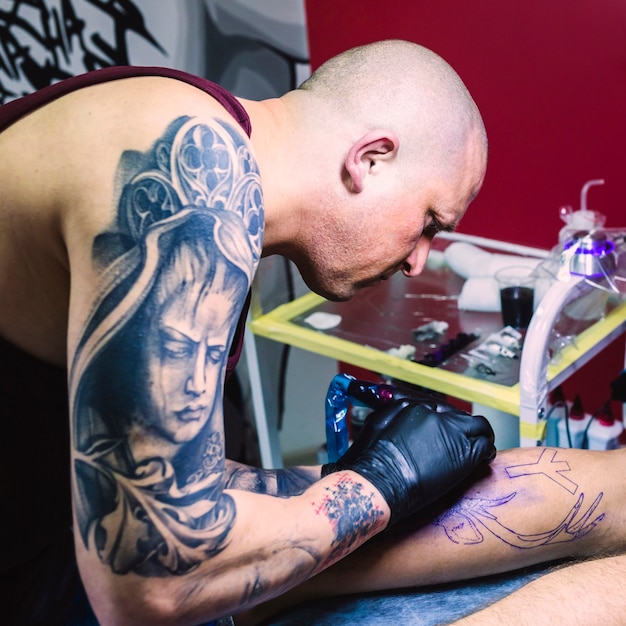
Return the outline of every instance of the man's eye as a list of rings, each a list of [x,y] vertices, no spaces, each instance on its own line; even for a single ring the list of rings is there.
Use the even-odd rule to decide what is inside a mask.
[[[439,231],[440,233],[440,228],[436,222],[432,222],[427,226],[423,229],[422,234],[425,238],[432,239]]]

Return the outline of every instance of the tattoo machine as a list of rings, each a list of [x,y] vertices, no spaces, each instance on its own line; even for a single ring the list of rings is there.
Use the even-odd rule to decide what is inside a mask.
[[[384,383],[372,383],[361,381],[348,374],[338,374],[332,379],[326,396],[325,407],[325,420],[328,463],[336,462],[348,449],[350,432],[349,433],[348,412],[349,406],[359,406],[377,409],[394,399],[394,386]]]

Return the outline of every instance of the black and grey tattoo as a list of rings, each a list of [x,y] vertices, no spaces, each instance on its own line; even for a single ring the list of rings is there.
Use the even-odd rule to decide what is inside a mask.
[[[335,536],[331,544],[332,549],[324,564],[325,567],[344,557],[371,535],[377,527],[381,527],[383,512],[373,503],[373,493],[364,493],[362,484],[345,477],[338,477],[334,485],[326,488],[326,495],[320,504],[316,505],[316,514],[327,517],[333,529]]]
[[[276,470],[269,470],[237,465],[227,473],[225,489],[232,489],[241,490],[285,498],[303,494],[319,477],[319,469],[300,467],[287,468]]]
[[[126,152],[117,171],[120,195],[115,226],[94,241],[94,260],[102,274],[99,297],[83,330],[70,372],[74,444],[75,498],[78,529],[85,545],[96,549],[101,560],[118,573],[135,572],[144,575],[182,574],[225,547],[236,513],[233,500],[224,493],[224,446],[221,410],[223,379],[234,331],[260,256],[263,232],[263,211],[259,171],[239,131],[218,120],[208,125],[183,116],[174,121],[160,139],[146,153]]]

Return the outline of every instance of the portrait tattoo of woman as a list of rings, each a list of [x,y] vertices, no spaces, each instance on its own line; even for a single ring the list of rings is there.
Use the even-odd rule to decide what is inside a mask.
[[[123,183],[115,227],[94,241],[94,262],[100,265],[103,278],[99,297],[84,328],[70,373],[74,446],[74,497],[79,531],[85,546],[96,549],[101,560],[118,573],[135,572],[144,575],[185,574],[225,545],[236,514],[233,500],[224,493],[224,440],[221,408],[223,380],[232,339],[261,251],[264,214],[257,166],[240,134],[221,121],[206,125],[189,118],[178,118],[147,153],[125,153],[121,160],[118,177]]]

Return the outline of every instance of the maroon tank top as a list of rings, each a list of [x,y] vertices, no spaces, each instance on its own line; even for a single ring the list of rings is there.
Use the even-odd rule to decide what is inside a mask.
[[[62,96],[82,88],[115,80],[134,77],[148,76],[172,78],[189,84],[212,96],[233,116],[250,138],[251,132],[251,126],[249,116],[243,107],[233,95],[222,87],[206,79],[175,69],[155,67],[127,66],[115,66],[101,69],[69,78],[17,99],[0,106],[0,132],[21,117],[44,105]]]

